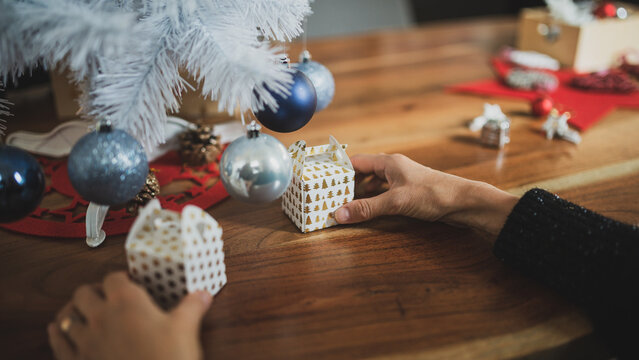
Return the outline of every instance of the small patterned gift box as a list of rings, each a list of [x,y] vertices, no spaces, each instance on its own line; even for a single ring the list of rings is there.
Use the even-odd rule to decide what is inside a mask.
[[[508,143],[510,142],[509,134],[510,128],[510,120],[508,119],[501,120],[489,119],[484,125],[481,130],[481,135],[480,139],[482,143],[487,146],[494,147],[501,149]]]
[[[353,200],[354,192],[354,178],[355,172],[345,151],[346,145],[340,145],[334,137],[330,136],[329,144],[311,147],[307,148],[304,141],[298,141],[289,147],[289,152],[293,160],[293,177],[290,185],[282,198],[282,209],[303,233],[325,228],[336,225],[334,213],[339,207]]]
[[[163,308],[171,308],[187,293],[204,289],[214,295],[227,283],[225,270],[222,235],[222,230],[215,219],[199,208],[191,205],[185,206],[181,213],[161,209],[159,200],[152,200],[139,214],[130,231],[125,244],[129,271],[133,279],[145,286],[148,291]]]

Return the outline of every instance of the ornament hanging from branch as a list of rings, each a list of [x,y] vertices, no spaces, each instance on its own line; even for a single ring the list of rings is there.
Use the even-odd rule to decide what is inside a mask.
[[[26,216],[30,213],[38,206],[42,199],[45,189],[45,179],[43,171],[41,167],[35,158],[23,150],[12,146],[3,145],[4,132],[6,129],[4,118],[6,116],[10,116],[9,107],[10,104],[8,100],[0,98],[0,223],[11,222],[18,220]],[[1,82],[0,84],[0,90],[4,89]]]
[[[287,190],[292,178],[292,160],[283,144],[273,137],[260,132],[260,127],[257,123],[253,122],[247,126],[247,135],[239,138],[232,142],[224,152],[220,161],[220,176],[225,188],[230,195],[239,200],[256,203],[273,201],[281,196]]]
[[[268,129],[278,132],[292,132],[301,128],[307,124],[315,113],[317,105],[317,94],[314,86],[308,77],[302,72],[298,70],[294,70],[293,77],[293,82],[290,88],[290,94],[286,95],[280,95],[274,92],[270,93],[276,101],[278,107],[267,107],[255,113],[255,117]],[[281,61],[283,65],[289,68],[290,59],[284,57]]]
[[[323,65],[315,61],[311,60],[310,52],[306,50],[300,54],[300,62],[292,66],[306,75],[314,86],[317,97],[316,113],[327,107],[332,101],[335,91],[335,86],[334,79],[330,71]]]
[[[307,30],[306,32],[307,21],[304,22],[304,32],[302,36],[303,51],[299,54],[299,62],[292,66],[306,75],[314,86],[317,97],[316,113],[327,107],[332,101],[335,91],[335,84],[333,76],[329,69],[320,63],[312,60],[311,54],[307,48]]]
[[[135,197],[143,187],[149,171],[147,156],[139,142],[125,131],[111,128],[109,123],[101,123],[96,131],[88,134],[81,138],[73,147],[68,157],[68,168],[69,178],[74,188],[84,199],[102,205],[117,205],[122,204]]]
[[[23,150],[12,146],[0,145],[0,223],[16,221],[26,216],[34,210],[39,205],[45,190],[45,179],[43,171],[36,159]]]

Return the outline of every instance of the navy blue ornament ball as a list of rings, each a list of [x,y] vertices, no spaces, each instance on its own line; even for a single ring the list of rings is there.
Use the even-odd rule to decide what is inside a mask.
[[[299,71],[295,71],[293,78],[293,83],[290,88],[290,95],[281,96],[272,92],[271,93],[276,100],[278,105],[278,109],[275,113],[267,106],[262,110],[255,113],[258,120],[267,128],[273,131],[280,132],[290,132],[298,130],[307,124],[312,117],[315,111],[317,103],[317,97],[315,89],[312,83],[305,74]]]
[[[0,222],[12,222],[26,216],[33,211],[37,207],[41,200],[45,189],[45,178],[41,167],[35,158],[23,150],[10,146],[0,146]]]
[[[68,173],[71,183],[76,191],[86,200],[102,205],[115,205],[122,204],[136,196],[144,185],[149,171],[147,156],[141,144],[134,138],[123,130],[113,129],[107,125],[101,125],[99,129],[82,137],[73,147],[68,159]]]

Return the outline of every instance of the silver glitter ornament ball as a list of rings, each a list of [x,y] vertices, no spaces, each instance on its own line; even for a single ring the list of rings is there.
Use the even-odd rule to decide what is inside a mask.
[[[316,91],[317,101],[316,112],[320,111],[327,107],[331,102],[334,96],[335,90],[335,83],[332,74],[328,68],[321,64],[312,60],[309,52],[306,50],[300,54],[300,62],[292,65],[297,69],[306,75],[314,86]]]
[[[149,171],[147,156],[141,144],[134,138],[124,131],[111,128],[109,124],[99,126],[98,130],[84,136],[73,146],[68,159],[68,173],[70,181],[74,188],[84,199],[98,204],[111,206],[125,203],[136,195],[144,185]]]
[[[220,162],[221,179],[226,190],[233,197],[239,200],[256,203],[273,201],[281,196],[290,184],[292,177],[292,161],[284,145],[272,136],[259,132],[260,126],[253,122],[248,127],[247,135],[239,138],[232,142],[224,152]]]

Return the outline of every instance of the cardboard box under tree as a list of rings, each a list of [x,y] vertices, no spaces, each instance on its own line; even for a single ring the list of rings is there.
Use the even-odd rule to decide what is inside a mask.
[[[522,50],[530,50],[540,52],[556,58],[564,66],[570,67],[579,72],[587,72],[604,70],[614,66],[621,56],[633,50],[639,50],[639,18],[634,7],[624,4],[623,5],[630,12],[626,19],[611,18],[605,19],[597,19],[579,26],[570,25],[559,21],[552,17],[546,8],[532,8],[522,10],[519,21],[518,38],[518,48]]]
[[[355,172],[348,156],[345,151],[346,145],[340,145],[334,137],[330,136],[328,144],[307,148],[304,141],[298,141],[289,147],[289,152],[293,160],[293,176],[291,184],[282,198],[282,209],[303,233],[325,228],[336,225],[334,213],[339,207],[353,200],[354,192],[354,178]]]
[[[220,123],[233,119],[227,113],[223,113],[218,112],[218,105],[216,102],[206,99],[202,96],[199,88],[195,82],[187,76],[189,75],[181,71],[181,75],[197,90],[186,90],[182,93],[180,109],[178,113],[173,115],[189,120],[198,120],[205,117],[208,123]],[[77,99],[80,94],[79,88],[74,84],[69,81],[69,75],[67,70],[55,70],[50,72],[51,84],[58,120],[68,120],[77,118],[79,109]]]

